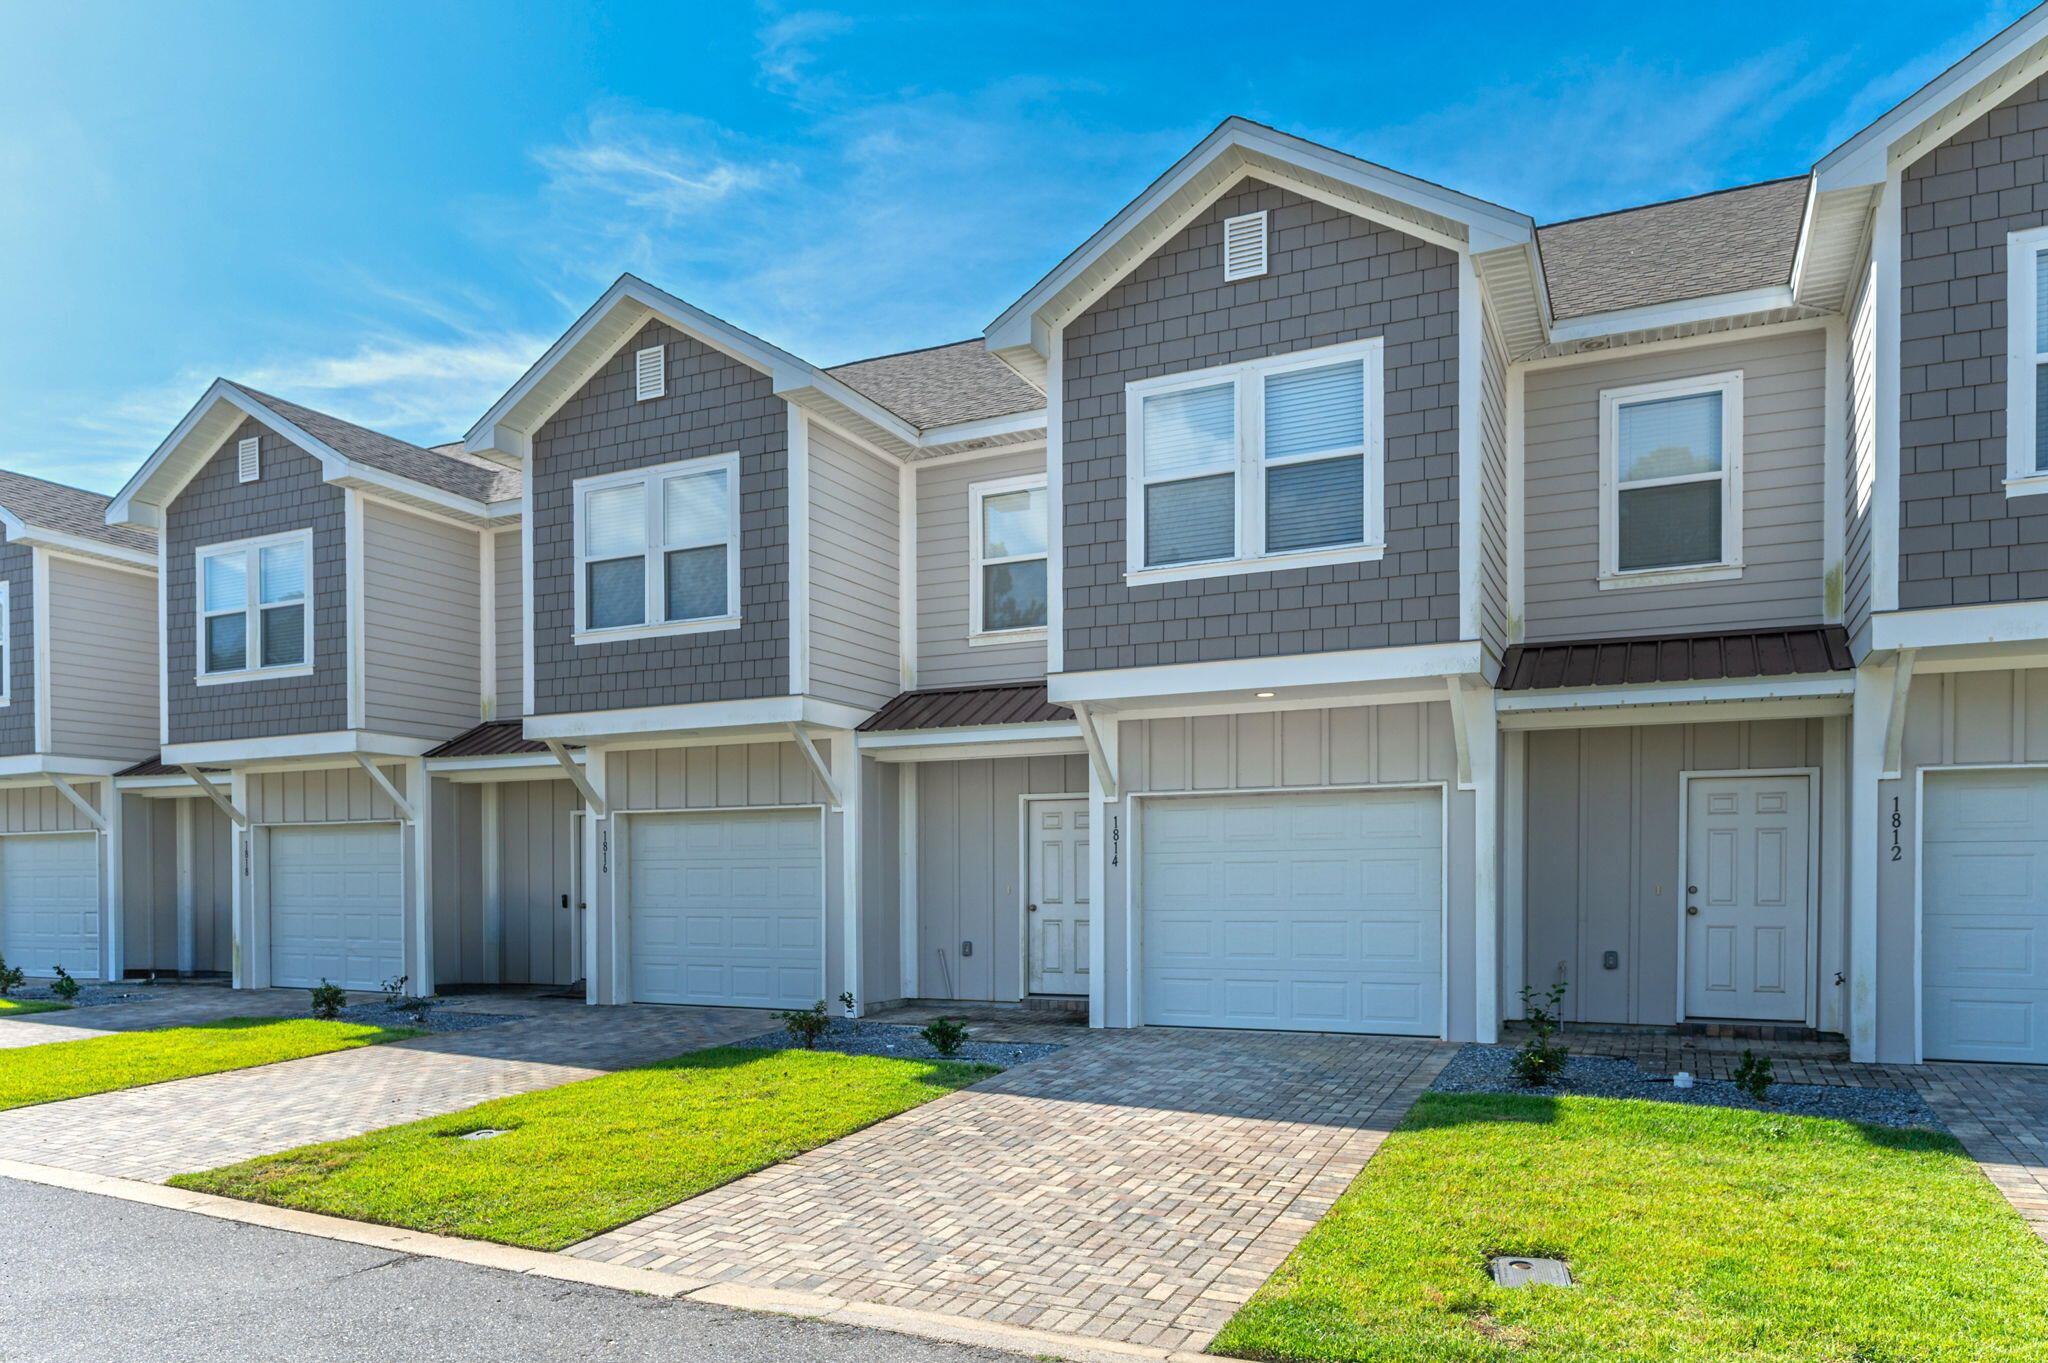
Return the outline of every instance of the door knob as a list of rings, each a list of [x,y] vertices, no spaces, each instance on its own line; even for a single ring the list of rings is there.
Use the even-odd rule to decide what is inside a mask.
[[[1688,905],[1686,911],[1688,916],[1697,916],[1699,912],[1698,906],[1692,906]]]
[[[1034,904],[1027,904],[1027,912],[1032,913],[1036,913],[1038,905]]]

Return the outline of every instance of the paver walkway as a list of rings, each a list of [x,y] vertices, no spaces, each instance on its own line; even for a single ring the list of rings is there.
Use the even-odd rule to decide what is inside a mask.
[[[1426,1040],[1169,1029],[1102,1032],[1024,1023],[1003,1030],[1019,1039],[1060,1039],[1068,1049],[569,1249],[571,1255],[705,1279],[809,1293],[1166,1348],[1199,1348],[1220,1328],[1332,1204],[1456,1048]]]
[[[549,1087],[762,1033],[774,1025],[763,1011],[642,1006],[606,1008],[520,997],[465,996],[457,1006],[477,1011],[527,1013],[525,1020],[0,1112],[0,1158],[152,1181],[465,1108],[486,1100]],[[219,1016],[287,1011],[301,1006],[302,995],[286,993],[290,1008],[266,1009],[264,994],[238,994]],[[91,1009],[101,1016],[126,1012],[129,1005]]]
[[[0,1018],[0,1050],[62,1041],[79,1040],[119,1032],[195,1024],[232,1016],[280,1016],[306,1011],[306,990],[233,991],[221,985],[188,984],[128,985],[135,998],[120,1003]],[[358,994],[357,1000],[372,997]]]

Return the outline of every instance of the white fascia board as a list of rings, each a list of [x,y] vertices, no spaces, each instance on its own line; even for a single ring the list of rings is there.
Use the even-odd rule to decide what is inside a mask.
[[[350,766],[357,755],[398,759],[417,758],[438,745],[438,741],[357,730],[341,730],[273,737],[167,744],[159,760],[171,766],[236,767],[275,763],[283,770],[295,765],[323,764],[333,766]]]
[[[724,737],[736,742],[748,731],[771,727],[785,730],[792,724],[843,730],[858,727],[873,711],[802,696],[788,695],[729,701],[717,701],[605,711],[587,711],[524,717],[523,734],[530,740],[621,743],[637,739]]]
[[[1054,674],[1048,678],[1049,699],[1054,703],[1116,704],[1222,692],[1243,692],[1245,710],[1261,709],[1255,693],[1272,690],[1283,701],[1294,688],[1335,688],[1370,683],[1482,673],[1487,655],[1478,641],[1261,658],[1229,660]]]
[[[1044,408],[1015,414],[928,428],[921,432],[918,441],[919,447],[928,448],[962,442],[1042,431],[1047,425],[1047,414]]]
[[[75,757],[46,753],[31,753],[0,759],[0,778],[64,776],[95,779],[110,776],[134,763],[127,761],[111,761],[104,759]]]
[[[1534,239],[1533,218],[1237,117],[1225,121],[993,321],[984,332],[990,350],[1028,347],[1045,354],[1044,325],[1038,313],[1168,201],[1184,191],[1223,158],[1253,155],[1342,182],[1362,192],[1398,201],[1464,226],[1468,237],[1462,248],[1478,253]]]
[[[1822,191],[1883,182],[1887,175],[1892,147],[1954,104],[1967,98],[1971,91],[2048,37],[2048,9],[2038,8],[1993,37],[1822,158],[1815,166],[1816,184]],[[2040,73],[2031,71],[2010,74],[1999,86],[2014,86]]]
[[[1629,332],[1732,318],[1796,306],[1790,286],[1774,285],[1761,288],[1581,316],[1552,324],[1550,332],[1551,343],[1564,343]]]
[[[1054,740],[1080,742],[1081,732],[1077,721],[1051,721],[1049,722],[874,732],[859,734],[856,745],[865,750],[906,749],[966,744],[991,745],[1012,742]]]
[[[1069,739],[1020,740],[1000,743],[954,743],[923,747],[895,747],[873,748],[861,743],[858,750],[877,761],[896,764],[959,761],[977,761],[1003,758],[1087,756],[1087,748],[1084,739],[1076,737]]]
[[[1819,718],[1851,714],[1854,698],[1845,694],[1779,698],[1737,699],[1633,705],[1590,706],[1552,710],[1500,710],[1497,715],[1499,728],[1505,732],[1521,731],[1716,723]]]
[[[1875,613],[1871,618],[1871,650],[2041,642],[2048,639],[2048,603],[2039,601]]]
[[[106,543],[69,532],[31,525],[18,529],[9,523],[6,538],[10,542],[38,545],[64,556],[96,560],[142,571],[154,576],[158,569],[158,554],[153,551],[144,551]]]
[[[574,390],[549,394],[545,382],[560,366],[576,362],[585,343],[603,352],[594,359],[600,364],[624,339],[601,329],[616,315],[628,309],[635,329],[653,316],[677,330],[768,375],[777,394],[786,397],[812,387],[913,446],[919,437],[915,427],[831,375],[786,351],[628,273],[620,278],[484,415],[464,437],[468,452],[511,462],[524,458],[531,436]],[[583,355],[584,366],[593,367],[591,356]]]
[[[1538,691],[1500,693],[1496,706],[1501,713],[1627,708],[1668,705],[1853,696],[1854,673],[1846,671],[1819,675],[1772,678],[1641,684],[1607,687],[1562,688]]]

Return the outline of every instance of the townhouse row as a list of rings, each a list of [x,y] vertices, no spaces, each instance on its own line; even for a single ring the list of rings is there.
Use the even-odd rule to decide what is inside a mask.
[[[1240,119],[1228,120],[971,341],[822,369],[630,275],[611,288],[460,441],[425,449],[221,380],[111,500],[13,475],[0,480],[0,955],[38,971],[226,973],[236,986],[529,984],[574,989],[589,1001],[789,1007],[838,996],[1083,1006],[1094,1024],[1352,1031],[1491,1040],[1525,988],[1568,983],[1567,1015],[1606,1024],[1732,1023],[1846,1033],[1856,1059],[2048,1061],[2048,416],[2048,275],[2048,19],[2028,17],[1798,177],[1539,228],[1525,215]]]

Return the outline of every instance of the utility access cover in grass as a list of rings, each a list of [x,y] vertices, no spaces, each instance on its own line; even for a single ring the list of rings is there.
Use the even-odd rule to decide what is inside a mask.
[[[2048,1252],[1950,1136],[1719,1108],[1586,1098],[1427,1094],[1340,1200],[1211,1346],[1212,1352],[1266,1360],[1372,1360],[1390,1363],[1575,1363],[1656,1360],[1660,1363],[1985,1363],[2043,1359],[2048,1302]],[[1573,1289],[1497,1286],[1484,1266],[1507,1247],[1570,1263]]]

